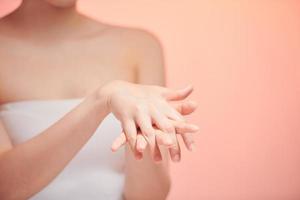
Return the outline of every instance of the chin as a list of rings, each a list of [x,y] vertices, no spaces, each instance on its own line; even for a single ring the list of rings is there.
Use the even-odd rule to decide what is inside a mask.
[[[58,7],[65,8],[74,6],[76,4],[77,0],[46,0],[47,2],[56,7]]]

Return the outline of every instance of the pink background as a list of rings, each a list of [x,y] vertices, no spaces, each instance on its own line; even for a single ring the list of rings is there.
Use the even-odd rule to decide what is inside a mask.
[[[183,161],[179,164],[172,164],[172,170],[174,183],[169,200],[287,200],[293,200],[300,199],[300,2],[296,0],[220,0],[216,1],[198,0],[119,0],[110,1],[88,0],[78,2],[80,11],[104,22],[145,28],[156,34],[161,40],[164,46],[167,63],[167,77],[169,86],[178,87],[188,83],[193,83],[196,89],[193,98],[199,102],[199,110],[192,120],[200,125],[202,131],[197,137],[197,150],[193,153],[183,152]],[[14,7],[14,0],[1,0],[0,11],[0,16]]]

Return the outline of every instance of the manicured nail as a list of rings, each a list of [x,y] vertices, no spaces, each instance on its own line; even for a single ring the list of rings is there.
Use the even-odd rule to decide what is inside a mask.
[[[168,137],[167,139],[166,137],[165,144],[168,146],[173,144],[173,140],[172,139]]]
[[[177,153],[173,158],[173,161],[178,162],[180,161],[180,157]]]
[[[143,153],[143,149],[139,148],[137,148],[137,151],[141,153]]]
[[[141,160],[142,158],[142,154],[136,154],[136,158],[137,160]]]
[[[144,145],[140,144],[139,145],[137,149],[139,152],[143,152],[145,148]]]
[[[182,89],[188,90],[193,88],[193,85],[189,84],[190,85],[186,85],[185,88]]]
[[[199,127],[195,125],[190,125],[190,128],[194,131],[198,131],[199,129]]]
[[[189,145],[189,149],[190,151],[194,151],[195,149],[195,144],[193,143]]]
[[[197,107],[198,105],[198,103],[194,101],[190,100],[188,103],[193,107]]]
[[[156,155],[155,154],[154,159],[156,162],[160,162],[161,161],[161,157],[158,155]]]

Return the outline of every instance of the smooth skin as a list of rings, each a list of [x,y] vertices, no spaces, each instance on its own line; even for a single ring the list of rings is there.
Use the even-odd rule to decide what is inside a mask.
[[[21,144],[13,145],[3,123],[0,120],[0,199],[26,199],[38,192],[51,182],[63,169],[89,139],[107,114],[111,112],[122,122],[123,132],[112,145],[112,149],[116,150],[126,143],[126,175],[124,193],[125,199],[165,199],[170,188],[170,181],[168,169],[168,159],[167,148],[173,161],[180,161],[180,150],[177,138],[178,133],[182,136],[187,147],[191,149],[194,142],[189,132],[196,132],[197,127],[184,121],[183,115],[192,113],[196,107],[196,103],[189,101],[183,101],[192,91],[191,86],[177,91],[153,85],[164,85],[163,54],[159,43],[155,37],[144,31],[113,26],[97,22],[77,13],[74,7],[75,0],[25,0],[19,9],[13,13],[0,20],[0,104],[15,101],[38,99],[42,100],[57,99],[84,98],[83,102],[57,122],[34,138]],[[160,161],[158,164],[152,160]]]

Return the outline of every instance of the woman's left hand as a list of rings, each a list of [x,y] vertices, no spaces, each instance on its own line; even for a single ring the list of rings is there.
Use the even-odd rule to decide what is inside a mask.
[[[195,142],[192,133],[196,132],[200,129],[195,125],[184,122],[170,120],[170,124],[171,122],[175,128],[176,132],[176,134],[181,135],[182,138],[187,149],[191,151],[193,150],[195,146]],[[193,101],[185,101],[183,102],[170,102],[175,109],[181,114],[184,115],[188,115],[192,113],[196,110],[197,106],[197,104]],[[142,133],[138,129],[137,134],[136,150],[141,153],[140,155],[135,157],[141,160],[143,151],[145,150],[147,146],[147,142]],[[125,135],[124,130],[114,141],[111,147],[112,151],[116,151],[128,142],[126,138],[126,133]],[[160,130],[155,126],[154,128],[158,143],[160,143],[164,144],[164,142],[162,142],[168,138],[165,137],[166,135],[167,134]],[[161,161],[162,159],[161,157],[156,159],[156,161]]]

